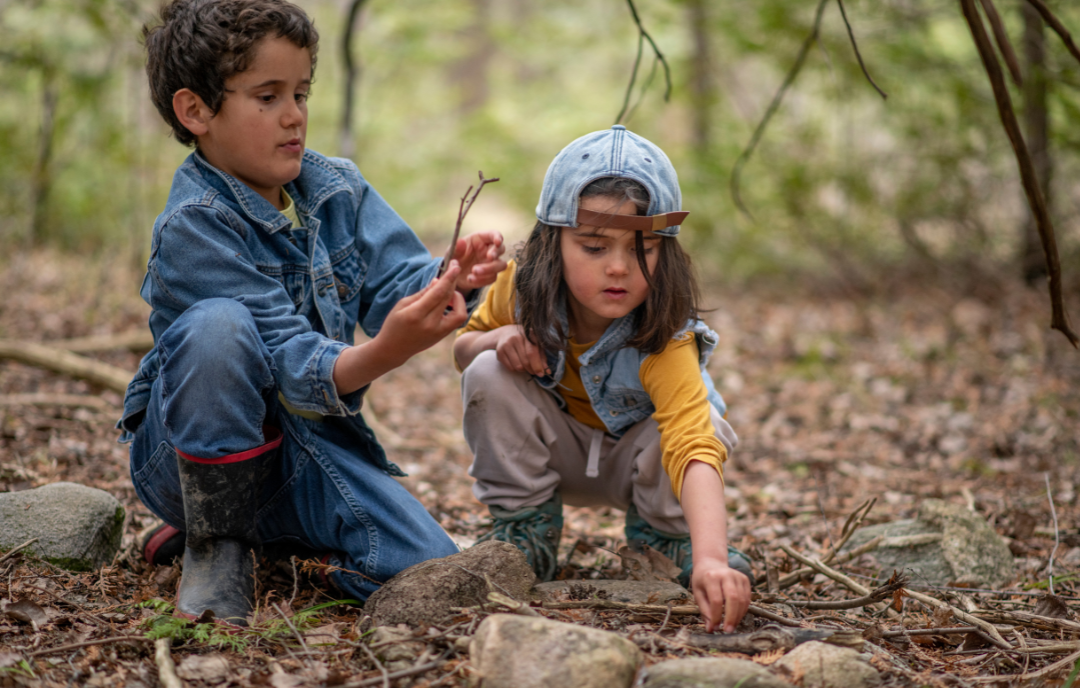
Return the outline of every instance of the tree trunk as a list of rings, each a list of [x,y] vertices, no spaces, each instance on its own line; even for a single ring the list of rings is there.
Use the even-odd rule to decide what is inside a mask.
[[[42,103],[42,121],[38,152],[32,176],[31,201],[31,222],[27,243],[33,245],[41,242],[44,236],[48,198],[52,180],[50,163],[53,149],[56,111],[58,96],[54,78],[49,71],[44,71],[43,76]]]
[[[1022,50],[1026,74],[1022,91],[1024,133],[1031,155],[1038,183],[1044,194],[1048,211],[1052,216],[1052,199],[1051,190],[1052,166],[1049,145],[1049,120],[1047,104],[1048,88],[1044,23],[1037,10],[1030,3],[1022,2],[1021,6],[1024,22]],[[1026,282],[1031,285],[1039,284],[1047,278],[1047,270],[1044,253],[1035,220],[1025,202],[1025,217],[1021,226],[1020,259],[1022,274]]]
[[[452,69],[452,78],[461,87],[460,114],[466,115],[474,112],[485,104],[489,97],[488,68],[496,50],[489,28],[489,16],[491,9],[491,0],[471,0],[470,4],[473,12],[473,21],[463,34],[464,42],[472,48]]]
[[[707,4],[706,0],[689,0],[686,5],[688,14],[692,43],[690,70],[690,94],[691,98],[693,137],[695,150],[702,156],[708,156],[711,149],[711,134],[710,136],[711,109],[716,97],[716,86],[711,68],[712,62],[710,39],[708,29]]]
[[[353,159],[355,155],[355,138],[353,132],[353,123],[355,107],[355,93],[359,79],[360,67],[353,53],[353,41],[357,20],[366,0],[351,0],[343,31],[341,46],[343,62],[345,69],[342,119],[339,132],[339,156]]]

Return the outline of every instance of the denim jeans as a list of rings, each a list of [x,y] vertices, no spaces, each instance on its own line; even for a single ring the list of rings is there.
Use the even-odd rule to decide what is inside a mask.
[[[361,445],[354,426],[328,415],[319,421],[290,414],[278,404],[272,358],[260,338],[252,316],[245,306],[233,299],[207,299],[184,311],[159,339],[161,373],[153,385],[151,401],[131,444],[131,471],[136,492],[145,505],[165,522],[183,531],[185,523],[176,449],[201,458],[217,458],[263,445],[263,423],[280,427],[284,435],[279,462],[262,488],[258,516],[258,530],[264,545],[330,555],[329,563],[355,573],[335,572],[330,577],[344,595],[363,600],[394,575],[413,564],[454,553],[459,549],[424,507],[392,477],[354,449]]]

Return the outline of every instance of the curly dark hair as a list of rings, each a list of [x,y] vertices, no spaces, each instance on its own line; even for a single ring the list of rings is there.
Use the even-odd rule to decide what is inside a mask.
[[[635,237],[639,265],[650,287],[648,298],[634,312],[635,334],[625,345],[650,354],[660,353],[680,329],[702,312],[700,293],[689,256],[674,237],[664,237],[658,243],[659,253],[655,269],[650,275],[645,262],[642,232],[638,231]],[[560,243],[561,227],[552,227],[538,221],[516,256],[515,288],[519,322],[528,338],[546,352],[567,350],[569,333],[562,332],[558,315],[559,305],[567,299]],[[596,180],[582,190],[581,198],[598,197],[612,198],[613,204],[628,200],[635,202],[638,215],[645,215],[649,204],[649,193],[640,183],[624,178],[607,177]]]
[[[173,0],[162,7],[160,24],[143,26],[143,37],[147,52],[146,70],[153,102],[179,142],[189,146],[195,145],[195,136],[181,124],[173,109],[173,95],[185,87],[199,96],[215,115],[219,111],[226,93],[225,81],[249,68],[260,40],[269,35],[286,38],[295,45],[309,50],[314,74],[319,36],[311,20],[301,8],[284,0]]]

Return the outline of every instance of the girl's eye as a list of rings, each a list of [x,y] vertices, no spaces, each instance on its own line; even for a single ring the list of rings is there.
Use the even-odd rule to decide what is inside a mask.
[[[603,251],[603,247],[597,246],[583,245],[582,248],[585,253],[590,254],[597,254]]]

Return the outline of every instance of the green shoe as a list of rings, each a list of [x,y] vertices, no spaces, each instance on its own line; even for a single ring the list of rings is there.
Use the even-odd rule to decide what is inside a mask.
[[[551,499],[539,506],[508,510],[495,506],[488,506],[493,519],[491,531],[479,538],[477,542],[496,540],[514,544],[524,553],[530,566],[542,582],[553,580],[557,570],[557,557],[563,522],[561,496],[557,491]]]
[[[637,541],[648,545],[666,556],[683,570],[677,581],[685,587],[689,588],[693,566],[690,534],[672,534],[655,529],[641,517],[635,505],[631,504],[626,513],[625,533],[628,542]],[[749,558],[742,552],[729,545],[727,549],[729,567],[745,575],[753,583],[753,577]]]

